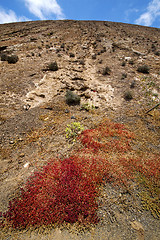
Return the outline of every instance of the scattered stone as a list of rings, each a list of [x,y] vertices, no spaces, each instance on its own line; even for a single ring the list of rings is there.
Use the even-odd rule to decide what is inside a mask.
[[[136,221],[130,222],[132,228],[136,230],[137,232],[137,239],[140,240],[144,240],[145,239],[144,236],[144,229],[141,223],[135,220]]]
[[[71,119],[76,119],[76,117],[75,116],[71,116]]]
[[[68,113],[71,112],[67,109],[66,108],[65,113]]]
[[[26,155],[23,153],[22,153],[18,156],[22,158]]]
[[[27,104],[23,106],[23,109],[27,111],[27,109],[28,111],[31,106],[30,104],[29,104]]]
[[[28,168],[29,167],[29,163],[28,161],[25,165],[24,163],[24,168]]]
[[[131,59],[131,57],[125,57],[126,62],[127,61],[130,61]]]
[[[134,53],[139,56],[145,56],[146,54],[133,49],[132,48],[133,53]]]

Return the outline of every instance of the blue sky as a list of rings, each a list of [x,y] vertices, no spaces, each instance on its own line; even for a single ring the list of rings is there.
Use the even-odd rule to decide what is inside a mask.
[[[63,19],[86,20],[97,20],[129,23],[153,27],[160,27],[160,0],[122,0],[124,1],[117,0],[111,1],[113,0],[0,0],[0,24],[4,23],[13,22],[35,20],[42,20],[49,19],[56,20]]]

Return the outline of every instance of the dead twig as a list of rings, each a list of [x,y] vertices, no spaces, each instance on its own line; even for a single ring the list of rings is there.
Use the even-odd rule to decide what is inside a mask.
[[[147,114],[151,111],[156,108],[160,105],[160,103],[157,104],[153,107],[144,113]]]

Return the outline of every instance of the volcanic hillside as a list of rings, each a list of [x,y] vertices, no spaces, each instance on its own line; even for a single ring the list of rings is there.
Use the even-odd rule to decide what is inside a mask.
[[[107,142],[106,138],[102,139],[103,132],[101,132],[99,127],[109,123],[112,140],[121,139],[119,135],[115,135],[114,128],[121,129],[122,123],[129,132],[134,134],[131,144],[132,151],[124,154],[126,159],[150,158],[147,163],[152,162],[150,169],[150,176],[158,176],[160,148],[160,29],[120,23],[91,21],[77,21],[66,20],[62,21],[42,21],[4,24],[0,24],[0,158],[1,173],[0,198],[0,212],[6,212],[11,200],[20,195],[20,187],[24,186],[28,178],[48,163],[52,159],[66,159],[83,148],[79,138],[74,138],[88,129],[98,129],[92,134],[100,134],[92,137],[100,144]],[[149,186],[151,180],[141,179],[136,185],[133,179],[125,189],[116,184],[112,184],[112,179],[117,170],[113,170],[111,179],[100,185],[97,200],[98,208],[97,213],[100,220],[97,224],[89,225],[78,231],[76,223],[49,229],[44,233],[45,228],[15,231],[11,228],[3,229],[1,239],[8,239],[114,239],[130,239],[147,240],[151,239],[158,240],[160,235],[159,222],[160,210],[158,177]],[[102,152],[93,152],[93,157],[109,159],[109,164],[113,163],[114,159],[121,159],[119,153],[105,152],[104,156]],[[79,126],[78,132],[67,135],[70,126]],[[84,154],[80,151],[79,157],[90,157],[89,153]],[[135,168],[134,173],[140,171]],[[145,171],[149,171],[147,166]]]

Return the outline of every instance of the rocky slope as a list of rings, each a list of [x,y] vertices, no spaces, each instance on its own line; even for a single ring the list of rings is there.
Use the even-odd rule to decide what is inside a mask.
[[[51,158],[69,155],[76,145],[68,143],[65,137],[65,130],[68,124],[74,121],[80,122],[86,128],[93,128],[106,117],[118,122],[126,124],[136,135],[138,140],[134,147],[139,152],[160,154],[160,113],[159,106],[148,114],[144,113],[160,102],[160,29],[139,26],[119,23],[88,21],[67,21],[45,21],[5,24],[0,25],[0,142],[1,187],[0,201],[1,213],[7,210],[9,200],[15,196],[19,186],[23,185],[27,178],[34,170],[43,165]],[[46,235],[40,234],[34,230],[29,233],[22,232],[16,233],[3,233],[2,239],[10,239],[20,239],[64,239],[93,239],[158,239],[160,234],[159,223],[148,211],[142,211],[139,201],[135,207],[133,198],[124,193],[125,203],[130,205],[130,211],[122,211],[122,207],[117,207],[116,202],[121,200],[122,193],[113,189],[108,185],[104,190],[104,201],[110,210],[101,209],[102,222],[91,230],[75,236],[75,229],[71,232],[64,229],[53,230]],[[67,89],[73,91],[81,97],[81,106],[67,106],[65,99]],[[8,56],[18,55],[18,61],[9,64]],[[81,110],[82,106],[95,106],[89,111]],[[57,70],[53,69],[49,63],[57,63]],[[114,199],[118,200],[113,202],[108,199]]]

